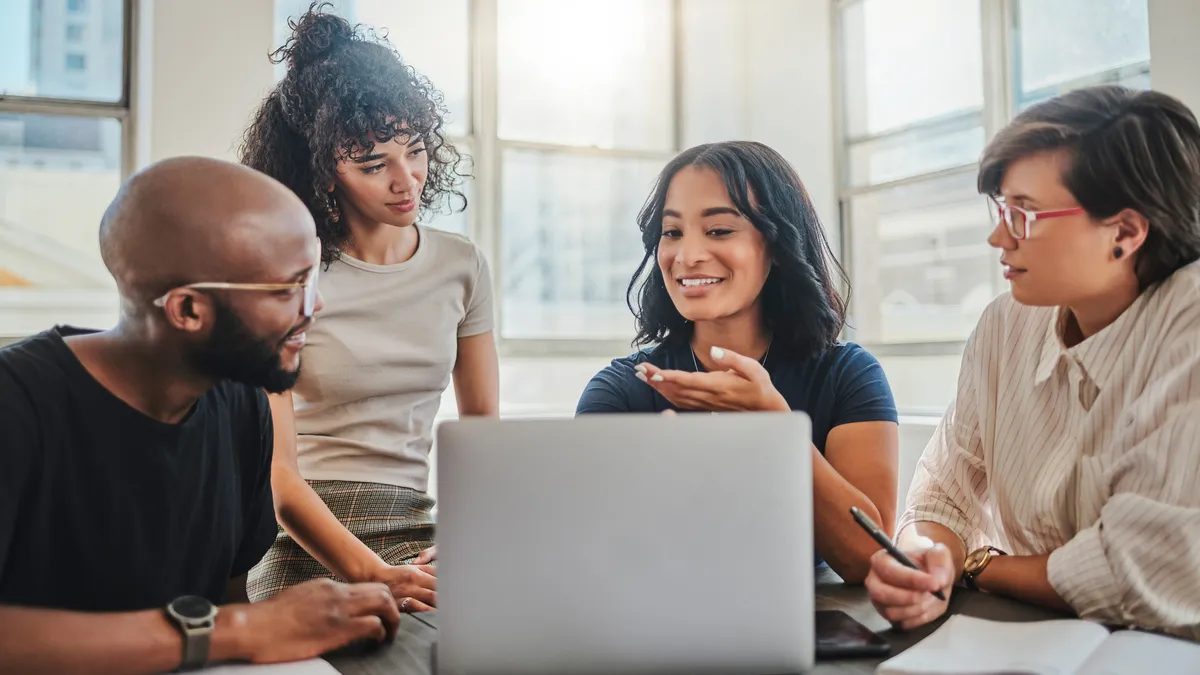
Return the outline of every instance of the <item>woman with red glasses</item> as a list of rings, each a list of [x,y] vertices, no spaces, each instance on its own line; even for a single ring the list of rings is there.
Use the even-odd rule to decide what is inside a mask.
[[[919,570],[907,569],[882,551],[875,555],[865,583],[879,612],[899,628],[913,628],[943,615],[952,589],[957,584],[1077,614],[1082,618],[1200,638],[1200,569],[1194,559],[1200,547],[1200,262],[1200,125],[1187,107],[1165,94],[1107,86],[1079,90],[1027,109],[995,137],[982,157],[977,187],[993,200],[998,222],[988,241],[998,249],[1011,290],[990,305],[966,346],[956,397],[920,461],[898,528],[897,545],[918,563]]]

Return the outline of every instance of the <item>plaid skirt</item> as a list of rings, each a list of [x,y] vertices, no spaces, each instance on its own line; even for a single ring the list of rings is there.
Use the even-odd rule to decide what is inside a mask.
[[[434,502],[428,495],[413,489],[381,484],[341,481],[307,481],[312,488],[347,529],[391,565],[410,563],[421,551],[433,545],[434,523],[431,512]],[[294,585],[319,577],[341,580],[310,555],[280,527],[276,539],[264,557],[248,574],[247,590],[250,600],[255,602],[266,599]]]

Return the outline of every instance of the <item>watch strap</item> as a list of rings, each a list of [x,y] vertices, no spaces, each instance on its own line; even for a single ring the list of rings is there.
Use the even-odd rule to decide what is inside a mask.
[[[975,575],[965,570],[962,575],[962,580],[965,587],[971,590],[975,591],[979,590],[977,585],[974,580]]]
[[[208,627],[199,629],[183,627],[184,646],[183,651],[183,660],[179,670],[184,671],[197,670],[207,665],[211,642],[212,622]]]

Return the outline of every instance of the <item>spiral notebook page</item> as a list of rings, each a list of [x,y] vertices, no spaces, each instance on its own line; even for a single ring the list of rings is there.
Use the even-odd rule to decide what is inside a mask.
[[[312,659],[310,660],[279,664],[257,665],[247,664],[225,665],[204,669],[204,673],[214,675],[338,675],[338,671],[331,666],[328,662],[321,659]]]
[[[1108,636],[1108,631],[1101,626],[1078,620],[1058,620],[1024,623],[997,622],[956,615],[951,617],[931,635],[907,650],[880,665],[877,671],[878,675],[926,675],[1020,673],[1035,675],[1068,675],[1075,673]]]

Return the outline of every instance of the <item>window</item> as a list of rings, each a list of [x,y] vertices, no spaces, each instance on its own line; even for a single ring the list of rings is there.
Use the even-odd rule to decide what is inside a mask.
[[[995,254],[983,238],[992,227],[986,199],[976,194],[972,177],[966,173],[857,194],[848,199],[847,217],[855,224],[850,237],[856,274],[853,299],[858,306],[877,310],[857,312],[854,324],[859,340],[869,335],[877,343],[935,342],[969,334],[982,311],[999,291],[995,270]]]
[[[625,290],[643,252],[635,225],[637,212],[675,146],[672,74],[671,6],[669,0],[631,0],[563,3],[558,0],[499,0],[498,5],[498,132],[501,148],[501,231],[502,336],[512,339],[630,339],[633,325],[625,300]]]
[[[979,0],[865,0],[849,6],[842,12],[844,93],[843,107],[848,149],[847,180],[853,186],[875,185],[969,163],[977,157],[983,145],[983,78]]]
[[[128,103],[121,99],[127,66],[122,60],[124,34],[111,32],[111,26],[124,26],[126,2],[108,2],[101,5],[105,13],[67,24],[61,10],[53,12],[43,3],[25,3],[19,12],[12,2],[0,5],[0,23],[9,39],[0,44],[0,133],[0,337],[32,334],[57,321],[103,327],[115,319],[115,291],[96,247],[97,225],[126,172],[125,139],[130,132]],[[94,23],[105,28],[94,32],[105,39],[87,54],[67,53],[62,36],[71,32],[68,26],[90,27]],[[72,12],[86,11],[86,4],[79,0],[66,5]],[[72,80],[82,82],[80,89],[72,89]]]
[[[564,2],[553,0],[498,0],[499,136],[506,140],[573,146],[668,151],[673,148],[671,7],[667,0],[610,0],[606,2]]]
[[[988,303],[1005,288],[994,251],[985,243],[992,226],[986,203],[974,188],[977,161],[991,132],[1021,109],[1070,89],[1106,81],[1144,88],[1149,86],[1147,0],[849,0],[838,7],[843,140],[841,201],[854,294],[851,323],[855,340],[873,346],[921,343],[962,344]],[[1013,38],[1006,43],[1006,22]]]
[[[599,339],[628,340],[632,334],[632,320],[624,296],[631,276],[644,254],[635,225],[637,213],[664,161],[574,153],[569,151],[510,148],[503,153],[502,335],[510,339]]]
[[[86,5],[79,3],[80,11],[69,16],[49,2],[0,2],[0,96],[78,100],[122,106],[125,73],[124,42],[125,5],[132,0],[108,0],[97,6],[97,11],[82,13]],[[85,46],[80,44],[86,34],[93,37]],[[86,77],[81,78],[81,71],[86,71]]]
[[[1020,0],[1015,4],[1014,33],[1017,49],[1013,60],[1015,101],[1018,110],[1078,86],[1105,82],[1114,82],[1137,88],[1149,88],[1149,57],[1148,0]]]

